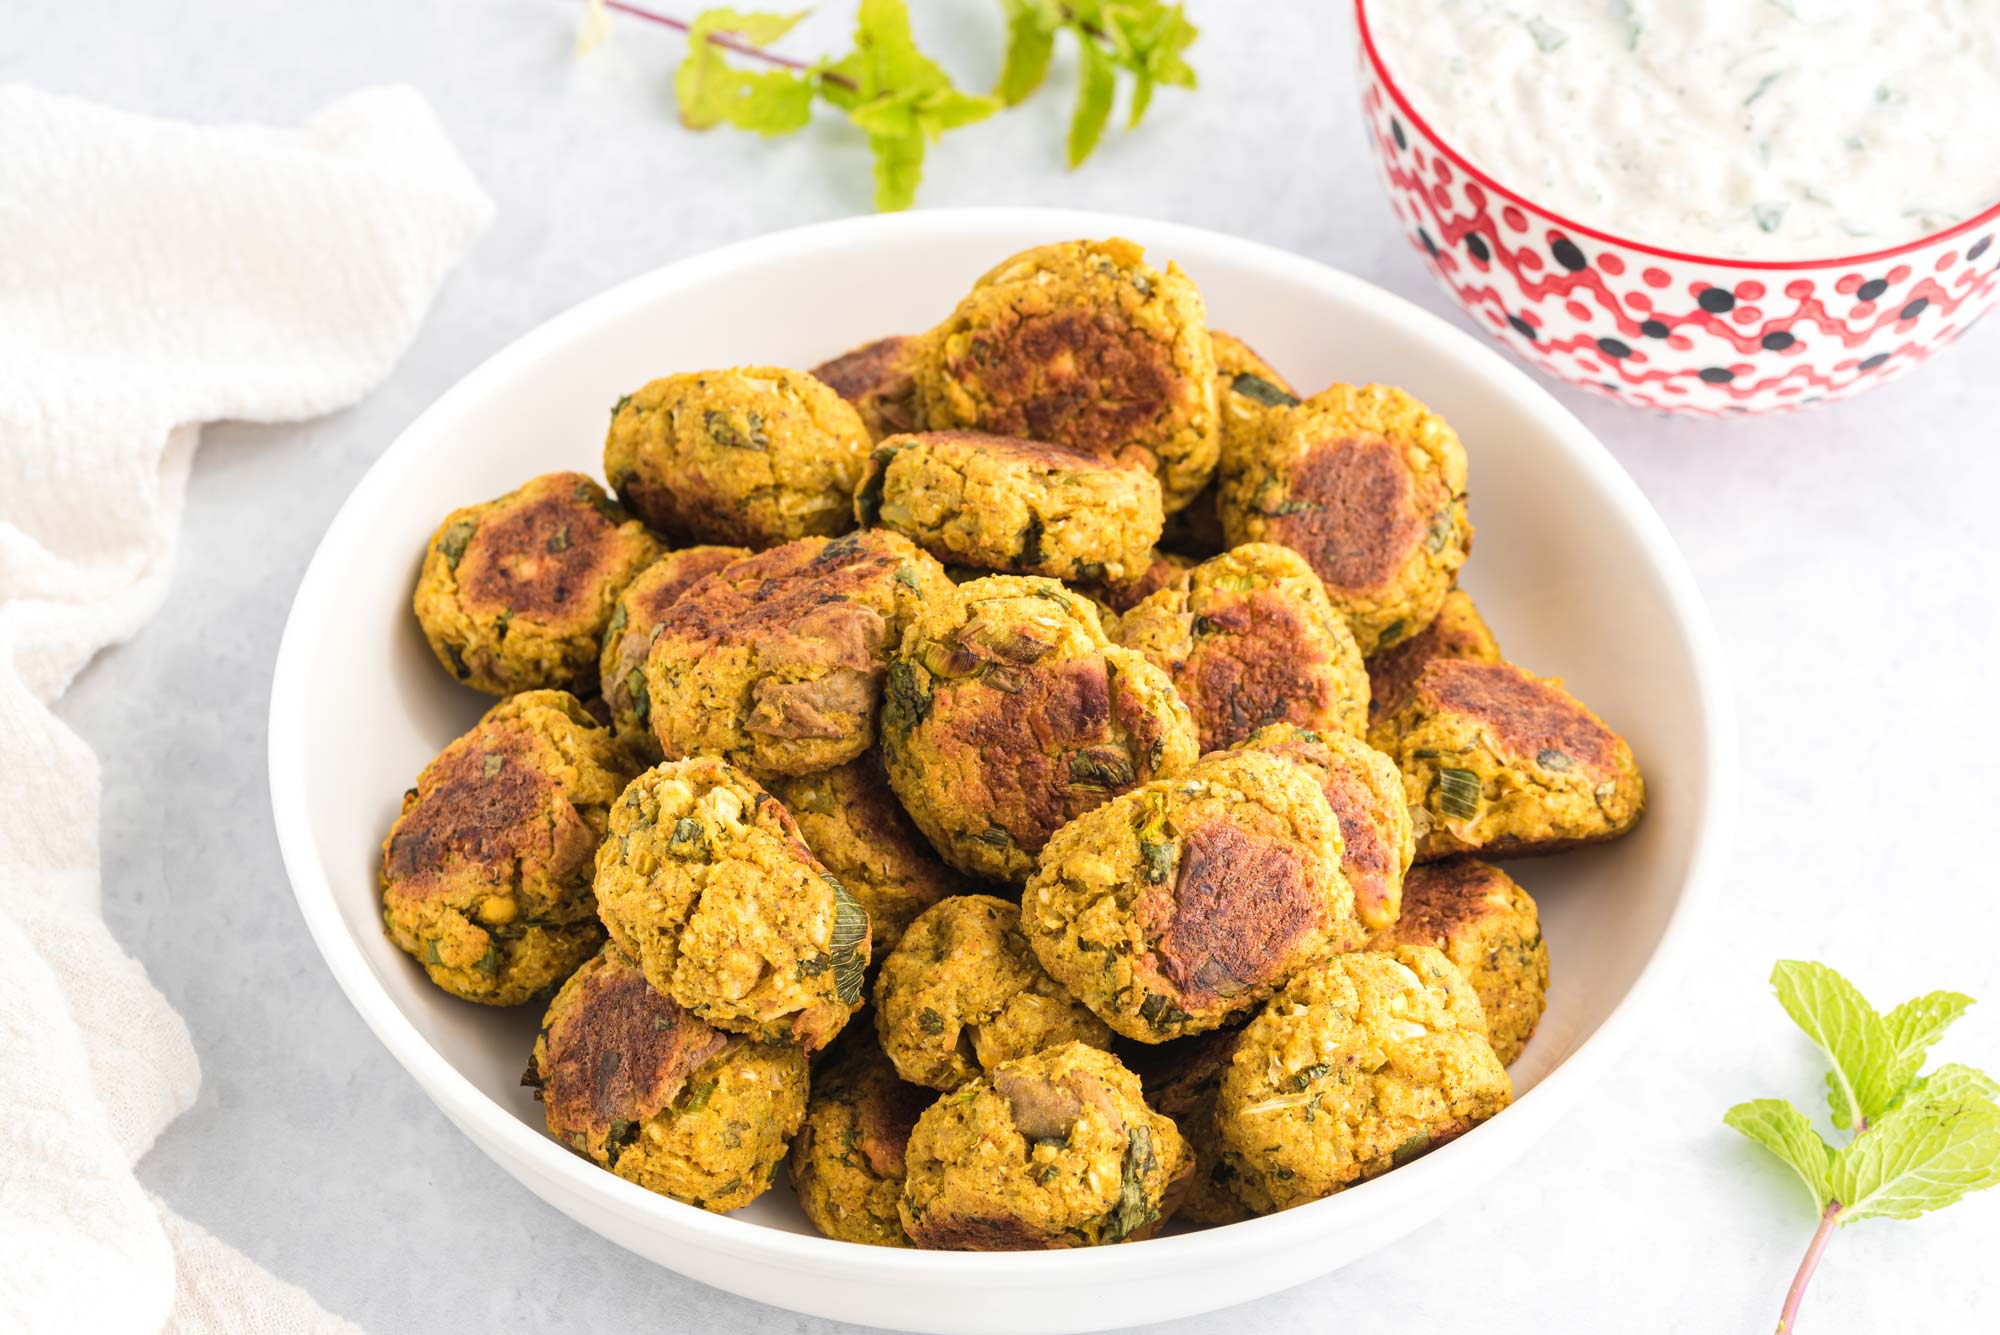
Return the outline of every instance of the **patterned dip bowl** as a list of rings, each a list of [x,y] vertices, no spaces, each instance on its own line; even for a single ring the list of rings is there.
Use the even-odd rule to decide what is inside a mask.
[[[1851,257],[1790,261],[1710,258],[1668,250],[1580,225],[1535,204],[1470,164],[1421,117],[1390,75],[1370,32],[1367,0],[1355,0],[1365,127],[1395,214],[1437,278],[1472,316],[1521,357],[1553,376],[1629,404],[1669,412],[1715,416],[1781,411],[1851,396],[1902,374],[1956,338],[2000,301],[2000,203],[1945,231],[1896,247]]]

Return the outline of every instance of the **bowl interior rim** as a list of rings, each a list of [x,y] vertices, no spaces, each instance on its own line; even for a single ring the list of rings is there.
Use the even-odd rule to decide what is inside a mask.
[[[1759,272],[1812,270],[1872,264],[1925,250],[2000,221],[2000,200],[1953,226],[1891,247],[1857,254],[1798,259],[1763,259],[1711,256],[1664,247],[1577,222],[1507,186],[1470,161],[1415,108],[1381,56],[1366,16],[1370,0],[1353,0],[1360,45],[1379,82],[1414,127],[1457,167],[1484,187],[1570,231],[1631,250],[1682,263]]]
[[[507,1169],[594,1199],[642,1229],[683,1236],[715,1252],[852,1278],[1032,1283],[1085,1269],[1099,1279],[1135,1278],[1177,1262],[1217,1263],[1309,1238],[1335,1210],[1367,1218],[1406,1198],[1392,1193],[1449,1193],[1453,1167],[1481,1151],[1519,1154],[1613,1058],[1693,934],[1692,924],[1719,884],[1735,805],[1735,724],[1713,625],[1679,549],[1636,485],[1585,426],[1498,351],[1413,304],[1318,261],[1205,229],[1101,212],[991,207],[848,218],[773,233],[677,261],[623,282],[529,330],[472,371],[421,412],[367,469],[316,547],[287,620],[275,665],[268,731],[271,800],[281,853],[302,915],[331,973],[370,1029],[448,1117]],[[699,1209],[647,1191],[579,1158],[493,1100],[434,1048],[377,982],[341,914],[311,826],[305,791],[306,680],[328,620],[322,609],[339,577],[332,554],[361,540],[378,497],[391,493],[405,464],[484,395],[579,334],[691,283],[750,268],[779,256],[980,229],[1064,236],[1136,235],[1150,247],[1227,254],[1229,262],[1287,277],[1306,273],[1436,349],[1438,360],[1519,402],[1543,424],[1550,445],[1595,481],[1656,572],[1689,657],[1705,755],[1697,840],[1673,911],[1649,960],[1592,1034],[1478,1137],[1463,1137],[1383,1177],[1309,1205],[1222,1228],[1156,1238],[1137,1245],[1047,1252],[965,1253],[870,1247],[785,1231]]]

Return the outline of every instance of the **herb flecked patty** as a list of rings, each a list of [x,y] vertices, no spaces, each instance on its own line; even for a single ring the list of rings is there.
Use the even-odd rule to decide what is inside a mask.
[[[1530,1039],[1545,1008],[1550,960],[1534,900],[1502,869],[1470,858],[1456,858],[1415,868],[1405,884],[1401,918],[1369,941],[1369,950],[1387,950],[1399,945],[1424,945],[1439,949],[1463,972],[1479,998],[1491,1044],[1503,1065],[1511,1065]]]
[[[915,370],[922,339],[912,336],[890,336],[870,342],[812,368],[811,374],[836,392],[858,411],[871,439],[878,442],[891,435],[923,429],[916,402]]]
[[[1500,647],[1468,594],[1456,587],[1447,594],[1436,617],[1422,631],[1370,656],[1366,661],[1370,682],[1369,723],[1372,729],[1401,706],[1424,667],[1435,658],[1452,658],[1491,663],[1503,661]]]
[[[901,1212],[906,1233],[921,1247],[987,1251],[1052,1249],[1113,1243],[1149,1237],[1170,1216],[1186,1183],[1192,1160],[1173,1122],[1146,1107],[1138,1079],[1109,1054],[1081,1044],[1069,1044],[1001,1065],[987,1077],[939,1098],[918,1120],[906,1150],[906,1176]]]
[[[565,689],[588,693],[597,683],[599,645],[619,594],[660,552],[656,541],[591,479],[578,473],[555,473],[536,478],[506,496],[451,512],[428,544],[413,598],[415,615],[438,661],[458,680],[495,696],[536,689]]]
[[[809,851],[785,807],[742,772],[712,756],[663,763],[636,778],[611,809],[607,836],[597,854],[595,886],[599,912],[614,944],[638,962],[651,984],[712,1024],[763,1039],[794,1041],[813,1051],[826,1045],[860,1006],[869,950],[867,913]]]
[[[1216,1115],[1230,1187],[1254,1210],[1286,1209],[1315,1200],[1400,1165],[1503,1110],[1512,1100],[1511,1082],[1487,1041],[1478,999],[1461,973],[1442,954],[1427,947],[1399,947],[1392,953],[1361,952],[1337,956],[1296,976],[1243,1031],[1219,1086]]]
[[[1373,654],[1419,632],[1435,616],[1469,551],[1473,532],[1466,511],[1467,466],[1464,449],[1450,426],[1409,395],[1392,387],[1336,385],[1293,407],[1276,408],[1247,437],[1223,475],[1219,510],[1231,544],[1258,541],[1288,545],[1306,558],[1349,623],[1364,654]]]
[[[1172,1119],[1189,1146],[1194,1162],[1189,1185],[1175,1216],[1176,1220],[1209,1226],[1233,1223],[1253,1216],[1253,1211],[1227,1187],[1232,1170],[1222,1159],[1220,1138],[1215,1119],[1216,1100],[1222,1078],[1241,1035],[1241,1030],[1218,1030],[1158,1045],[1135,1045],[1121,1054],[1141,1079],[1148,1105]]]
[[[650,724],[667,758],[717,753],[758,775],[808,774],[845,764],[874,744],[884,669],[906,626],[924,610],[950,601],[951,586],[937,562],[898,534],[871,530],[834,539],[808,538],[729,564],[698,583],[665,609],[644,667]]]
[[[591,889],[592,860],[607,823],[607,811],[629,777],[628,759],[609,733],[567,693],[535,690],[496,703],[470,732],[452,742],[421,772],[383,846],[381,884],[384,926],[395,944],[417,959],[435,984],[460,998],[495,1005],[515,1005],[551,991],[596,949],[602,937]]]
[[[1424,668],[1399,709],[1372,732],[1373,743],[1398,763],[1415,828],[1418,861],[1431,861],[1462,852],[1501,854],[1543,853],[1618,837],[1634,827],[1644,811],[1645,784],[1627,743],[1556,681],[1538,678],[1513,664],[1437,658]]]
[[[868,1034],[853,1031],[815,1073],[805,1120],[788,1155],[790,1178],[800,1206],[817,1229],[829,1238],[870,1245],[910,1247],[898,1212],[905,1174],[905,1149],[919,1115],[937,1097],[934,1091],[903,1082]]]
[[[875,446],[856,495],[856,517],[865,526],[880,525],[904,534],[942,561],[995,571],[1118,583],[1137,576],[1148,564],[1163,521],[1159,486],[1152,473],[1138,466],[1111,462],[1069,447],[963,431],[895,435]]]
[[[685,373],[655,380],[620,400],[613,413],[605,449],[605,474],[631,510],[675,542],[729,544],[761,549],[809,536],[836,536],[852,527],[852,498],[870,438],[860,415],[833,390],[807,373],[761,366]]]
[[[948,862],[974,875],[1016,883],[1027,878],[1044,843],[1063,823],[1137,784],[1181,771],[1196,757],[1193,723],[1167,678],[1138,654],[1109,644],[1093,606],[1055,581],[1034,577],[990,576],[958,586],[954,596],[928,603],[913,622],[890,669],[882,720],[882,746],[891,784],[911,816]]]
[[[646,1189],[719,1213],[741,1208],[767,1190],[806,1111],[808,1059],[799,1047],[757,1043],[716,1029],[653,988],[636,965],[609,945],[564,983],[544,1017],[524,1081],[544,1105],[548,1132],[575,1152]]]
[[[1243,544],[1198,566],[1119,617],[1117,639],[1168,674],[1194,718],[1203,752],[1230,747],[1265,725],[1284,722],[1314,729],[1362,735],[1366,730],[1368,679],[1358,645],[1312,570],[1296,552],[1268,544]]]
[[[708,574],[750,554],[745,547],[699,546],[666,553],[632,580],[620,596],[605,631],[600,659],[601,692],[617,737],[639,759],[650,764],[662,759],[660,746],[650,726],[650,701],[643,666],[666,611],[687,589]]]
[[[920,410],[930,430],[961,428],[1069,446],[1104,458],[1137,461],[1158,475],[1167,512],[1180,509],[1202,490],[1214,472],[1218,443],[1213,357],[1200,293],[1176,264],[1161,272],[1145,264],[1143,248],[1127,240],[1055,242],[1014,255],[984,275],[948,319],[924,339],[916,373]]]
[[[921,915],[882,964],[875,988],[875,1022],[881,1045],[904,1079],[940,1090],[953,1090],[1000,1064],[1069,1041],[1108,1048],[1111,1030],[1044,971],[1021,931],[1018,907],[991,895],[959,895],[940,902]]]
[[[1340,870],[1342,844],[1339,826],[1311,771],[1273,754],[1247,750],[1211,754],[1181,776],[1136,788],[1069,823],[1050,840],[1022,897],[1022,929],[1048,972],[1123,1036],[1154,1043],[1216,1028],[1263,1001],[1294,973],[1334,952],[1356,948],[1365,936],[1354,916],[1353,894]]]

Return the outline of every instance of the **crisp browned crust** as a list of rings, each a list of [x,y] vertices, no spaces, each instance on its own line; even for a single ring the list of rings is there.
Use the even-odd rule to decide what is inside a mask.
[[[1009,315],[970,332],[965,356],[956,373],[974,375],[990,399],[982,424],[997,434],[1040,440],[1061,439],[1104,459],[1124,455],[1130,441],[1175,405],[1176,374],[1169,349],[1112,314],[1063,308],[1046,314]]]
[[[913,386],[909,355],[911,339],[903,335],[893,335],[869,342],[811,368],[809,373],[851,403],[870,393],[896,395],[899,388],[905,396]]]
[[[1114,768],[1131,769],[1124,750],[1109,740],[1112,711],[1110,680],[1102,658],[1067,661],[1049,669],[1019,673],[1005,697],[983,701],[986,706],[936,716],[930,734],[945,773],[976,767],[992,802],[992,819],[1024,849],[1038,849],[1051,833],[1078,812],[1096,805],[1106,797],[1106,785],[1094,778],[1079,784],[1076,776],[1101,774],[1087,763],[1092,755]],[[1107,739],[1101,755],[1077,744],[1098,738]],[[1135,723],[1157,731],[1157,724],[1142,712]],[[1142,741],[1135,749],[1143,755],[1150,744]],[[981,763],[1005,756],[1007,764]]]
[[[634,620],[643,623],[657,623],[680,597],[706,576],[724,568],[747,554],[743,549],[720,546],[699,546],[666,554],[654,567],[662,572],[655,581],[650,581],[632,597]]]
[[[1075,586],[1081,591],[1101,602],[1116,613],[1128,612],[1150,595],[1173,584],[1184,576],[1193,563],[1189,557],[1157,551],[1139,578],[1126,584],[1092,584]]]
[[[653,988],[637,967],[609,948],[578,985],[579,990],[546,1035],[539,1096],[558,1135],[584,1131],[593,1143],[610,1132],[615,1123],[645,1121],[672,1103],[691,1074],[723,1052],[732,1040]]]
[[[1512,664],[1439,659],[1427,664],[1413,689],[1438,712],[1477,718],[1511,756],[1548,765],[1541,757],[1550,752],[1560,753],[1596,777],[1609,780],[1619,777],[1619,738],[1566,692]]]
[[[854,594],[877,586],[892,577],[908,556],[877,533],[859,532],[822,543],[810,539],[785,545],[727,564],[700,585],[699,597],[677,599],[662,618],[662,637],[711,642],[789,630],[795,636],[819,641],[838,665],[864,667],[881,646],[885,628],[881,616],[871,608],[850,602]]]
[[[1190,1009],[1209,1007],[1221,1000],[1278,980],[1275,972],[1290,962],[1296,943],[1317,928],[1325,909],[1307,866],[1308,852],[1293,841],[1264,840],[1227,821],[1212,821],[1186,834],[1179,874],[1169,893],[1165,887],[1143,891],[1137,906],[1139,921],[1156,945],[1152,957],[1159,975]]]
[[[388,842],[384,871],[397,896],[413,901],[449,891],[464,881],[466,866],[495,868],[494,882],[504,884],[521,858],[547,859],[552,830],[543,818],[560,806],[558,781],[541,766],[537,738],[523,726],[500,722],[485,724],[443,752],[425,773],[420,794],[407,805]],[[594,838],[580,820],[576,820],[578,838],[566,865],[587,875]]]
[[[1334,677],[1322,668],[1330,656],[1314,648],[1326,639],[1307,624],[1305,607],[1295,595],[1276,588],[1261,588],[1210,608],[1197,622],[1188,659],[1171,671],[1175,684],[1196,719],[1204,751],[1228,747],[1272,721],[1322,718],[1334,703]]]
[[[930,1249],[981,1251],[1017,1251],[1046,1249],[1049,1244],[1042,1234],[1017,1218],[1009,1216],[972,1217],[941,1211],[917,1220],[914,1227],[906,1226],[917,1246]]]
[[[1346,592],[1367,592],[1388,587],[1398,575],[1412,552],[1424,542],[1432,511],[1450,499],[1439,488],[1436,496],[1420,496],[1400,446],[1382,438],[1349,435],[1311,444],[1289,475],[1290,513],[1270,517],[1268,538],[1303,553],[1326,582]]]
[[[1370,680],[1369,722],[1372,727],[1398,708],[1427,664],[1435,658],[1495,661],[1500,657],[1493,638],[1463,590],[1454,590],[1437,616],[1417,634],[1367,657],[1366,665]]]
[[[1498,868],[1474,858],[1460,857],[1413,867],[1405,881],[1402,914],[1394,929],[1397,941],[1440,945],[1456,926],[1493,910],[1491,896],[1511,888],[1511,878]]]
[[[481,520],[456,568],[460,605],[470,614],[507,612],[558,626],[577,611],[591,618],[599,615],[602,582],[615,578],[630,558],[617,533],[625,517],[583,474],[557,474],[523,503],[496,509]]]

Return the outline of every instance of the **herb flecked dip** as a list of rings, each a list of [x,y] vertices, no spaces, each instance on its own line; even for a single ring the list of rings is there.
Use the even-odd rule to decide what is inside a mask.
[[[2000,0],[1370,0],[1366,13],[1378,52],[1396,83],[1438,135],[1488,175],[1538,205],[1610,234],[1701,254],[1764,259],[1828,258],[1910,242],[1976,215],[2000,201]]]

